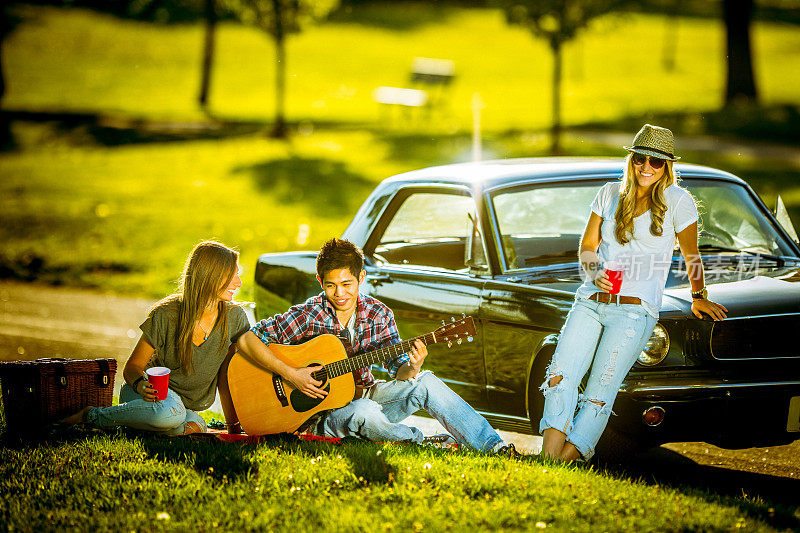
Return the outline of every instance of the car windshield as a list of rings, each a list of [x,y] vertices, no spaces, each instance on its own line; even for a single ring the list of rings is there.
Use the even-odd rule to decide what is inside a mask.
[[[579,242],[590,212],[589,206],[603,182],[578,182],[521,188],[495,193],[491,199],[501,238],[506,271],[576,260]],[[696,197],[701,218],[699,244],[702,253],[743,252],[768,255],[793,256],[792,248],[767,218],[745,188],[735,183],[685,178],[680,183]]]

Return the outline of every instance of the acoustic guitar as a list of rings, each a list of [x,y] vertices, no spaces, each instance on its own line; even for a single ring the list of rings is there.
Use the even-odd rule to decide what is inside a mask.
[[[324,399],[312,398],[293,388],[291,384],[280,376],[256,365],[239,353],[233,356],[228,367],[228,385],[235,410],[243,430],[249,435],[261,435],[296,431],[317,412],[344,407],[356,397],[355,371],[390,359],[409,351],[417,339],[428,345],[439,343],[460,344],[465,340],[471,342],[476,333],[472,317],[466,317],[460,320],[445,324],[433,332],[365,353],[355,355],[347,342],[331,334],[324,334],[299,345],[287,345],[269,344],[274,355],[288,365],[297,368],[321,364],[321,368],[312,373],[313,377],[322,383],[321,388],[329,393]]]

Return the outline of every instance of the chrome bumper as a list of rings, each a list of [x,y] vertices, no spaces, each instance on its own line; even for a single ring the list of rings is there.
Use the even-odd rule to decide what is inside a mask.
[[[620,388],[620,392],[634,398],[639,399],[677,397],[684,399],[706,396],[716,396],[722,393],[740,392],[747,393],[763,391],[772,393],[782,388],[800,395],[800,380],[757,382],[745,382],[718,380],[710,380],[704,383],[698,383],[695,379],[691,382],[681,383],[672,382],[663,384],[638,382],[624,383]]]

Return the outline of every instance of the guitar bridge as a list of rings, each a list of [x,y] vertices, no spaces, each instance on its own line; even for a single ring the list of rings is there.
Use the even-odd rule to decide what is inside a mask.
[[[288,407],[289,403],[285,390],[282,377],[277,374],[273,374],[272,379],[276,395],[280,402],[282,407]]]

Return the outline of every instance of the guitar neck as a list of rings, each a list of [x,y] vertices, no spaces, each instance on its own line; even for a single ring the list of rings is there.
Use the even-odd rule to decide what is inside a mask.
[[[408,352],[413,346],[415,341],[419,339],[426,345],[433,344],[437,342],[434,332],[432,332],[424,335],[403,341],[399,343],[362,354],[349,358],[336,361],[325,366],[329,378],[334,378],[377,363],[391,359],[401,354]]]

